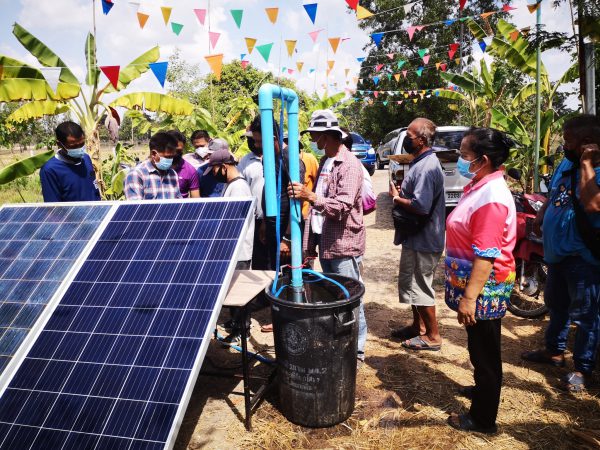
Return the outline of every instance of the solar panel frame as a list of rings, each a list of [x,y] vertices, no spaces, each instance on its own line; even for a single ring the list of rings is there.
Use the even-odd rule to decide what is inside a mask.
[[[75,260],[72,266],[65,275],[59,286],[49,300],[45,307],[32,326],[29,332],[18,348],[13,354],[12,359],[0,374],[0,396],[1,398],[5,390],[39,335],[66,291],[77,274],[81,266],[93,248],[98,239],[114,213],[114,207],[110,207],[98,228],[90,238],[84,247],[81,253]],[[99,206],[94,202],[75,202],[67,204],[63,203],[51,203],[43,203],[43,207],[90,206]],[[5,209],[40,208],[41,204],[31,204],[26,203],[15,205],[4,205],[0,206],[0,212]],[[102,206],[109,206],[106,201]]]
[[[177,200],[146,200],[122,202],[102,202],[101,205],[111,205],[111,208],[79,257],[69,272],[68,276],[61,284],[43,314],[32,329],[21,347],[18,358],[13,359],[11,367],[7,367],[0,381],[0,399],[40,335],[68,289],[90,255],[96,244],[117,212],[120,205],[133,204],[141,204],[146,205],[152,203],[163,205],[168,203],[183,204],[194,202],[203,203],[224,203],[245,201],[250,203],[243,225],[219,290],[209,319],[193,364],[169,431],[164,448],[173,448],[177,434],[182,422],[210,342],[210,337],[215,327],[235,269],[238,255],[249,227],[249,223],[253,218],[253,212],[255,205],[255,199],[248,197],[230,197],[226,198],[212,198]],[[98,202],[74,202],[69,205],[98,205]],[[40,206],[34,204],[24,204],[18,206],[23,207]],[[58,202],[59,207],[65,205]]]

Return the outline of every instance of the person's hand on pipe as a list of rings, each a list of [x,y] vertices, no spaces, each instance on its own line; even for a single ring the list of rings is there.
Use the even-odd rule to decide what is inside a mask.
[[[317,197],[315,193],[308,189],[303,183],[297,182],[290,182],[288,186],[288,195],[290,198],[294,198],[298,200],[307,201],[313,204]]]

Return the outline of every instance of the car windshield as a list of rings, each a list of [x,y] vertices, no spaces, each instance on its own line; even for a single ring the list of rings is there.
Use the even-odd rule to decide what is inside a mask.
[[[456,131],[444,131],[436,132],[434,139],[433,147],[437,150],[459,150],[461,142],[466,130],[458,130]]]
[[[358,134],[354,133],[350,133],[352,138],[353,144],[365,144],[365,140]]]

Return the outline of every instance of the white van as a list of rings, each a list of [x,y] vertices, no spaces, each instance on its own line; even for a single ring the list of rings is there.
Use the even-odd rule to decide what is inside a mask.
[[[455,207],[462,195],[464,186],[470,181],[466,178],[461,176],[457,170],[456,165],[459,155],[460,144],[464,134],[468,128],[464,126],[439,126],[437,128],[432,147],[441,162],[444,175],[445,202],[447,207]],[[390,157],[389,171],[390,179],[397,185],[401,184],[405,174],[409,168],[408,164],[413,156],[406,154],[402,146],[407,130],[403,130],[394,142],[393,153]]]

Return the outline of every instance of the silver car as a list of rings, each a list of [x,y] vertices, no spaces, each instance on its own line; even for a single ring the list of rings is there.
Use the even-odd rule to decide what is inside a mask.
[[[385,165],[389,162],[389,155],[393,153],[394,148],[394,144],[398,137],[401,132],[406,129],[405,127],[396,129],[386,134],[383,140],[378,147],[376,151],[376,163],[377,169],[384,169]]]
[[[445,177],[444,178],[445,201],[447,207],[455,207],[462,195],[464,186],[470,181],[466,178],[461,176],[457,171],[456,164],[459,154],[460,144],[464,134],[468,127],[462,126],[439,126],[437,128],[432,148],[440,160]],[[406,154],[402,146],[406,133],[406,129],[403,129],[397,138],[393,140],[393,154],[389,157],[390,161],[389,168],[390,180],[399,186],[408,170],[408,164],[412,158],[411,155]]]

